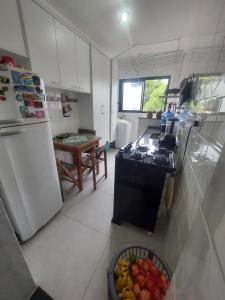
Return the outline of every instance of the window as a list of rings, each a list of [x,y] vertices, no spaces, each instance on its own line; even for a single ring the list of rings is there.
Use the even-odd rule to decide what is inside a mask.
[[[163,76],[165,77],[144,78],[130,79],[120,80],[119,101],[119,112],[136,112],[157,111],[163,111],[165,107],[166,101],[165,93],[169,85],[170,77],[168,76]]]

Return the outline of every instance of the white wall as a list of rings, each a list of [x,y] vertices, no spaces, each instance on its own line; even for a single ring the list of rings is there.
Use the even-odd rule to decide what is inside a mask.
[[[142,77],[160,76],[165,75],[170,75],[171,79],[170,86],[173,87],[177,87],[180,81],[180,77],[182,69],[182,65],[184,60],[184,56],[185,56],[183,51],[176,52],[172,52],[172,53],[155,56],[151,56],[142,58],[135,60],[130,60],[120,61],[119,66],[119,78],[122,79]]]
[[[225,228],[224,180],[225,168],[225,116],[224,112],[225,104],[225,98],[218,98],[213,100],[214,104],[211,108],[207,105],[208,99],[202,101],[206,110],[205,113],[205,118],[200,127],[191,131],[182,171],[179,175],[175,177],[175,183],[174,204],[170,211],[164,239],[164,256],[171,267],[175,270],[170,291],[166,298],[167,300],[202,299],[206,300],[211,299],[224,299],[225,291],[225,283],[224,279],[225,269],[225,252],[224,248],[225,244],[224,236]],[[189,126],[187,124],[180,128],[180,136],[182,141],[180,149],[184,148]],[[223,85],[223,95],[225,96],[224,78],[221,82]],[[178,154],[183,151],[178,151]]]
[[[59,92],[54,90],[55,89],[47,89],[45,93],[55,95],[59,97],[59,101],[47,101],[48,111],[49,116],[52,135],[53,136],[63,133],[68,132],[77,132],[79,126],[79,122],[78,103],[71,102],[70,104],[72,108],[72,110],[70,113],[70,117],[64,117],[62,111],[62,104],[60,100],[60,94]],[[73,93],[73,97],[79,97],[74,94]]]

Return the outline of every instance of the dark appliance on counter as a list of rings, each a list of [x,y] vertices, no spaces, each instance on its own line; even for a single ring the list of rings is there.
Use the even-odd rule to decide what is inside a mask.
[[[171,118],[167,119],[166,126],[166,130],[164,131],[168,134],[174,134],[177,132],[175,132],[177,128],[176,126],[176,122],[177,122],[180,120],[176,117]]]
[[[171,134],[166,134],[168,135],[164,135],[160,138],[159,143],[160,147],[162,148],[166,148],[170,150],[173,150],[175,148],[176,144],[176,139],[175,135]]]
[[[112,222],[120,225],[123,222],[128,222],[145,229],[148,231],[153,232],[155,227],[163,190],[166,177],[166,174],[175,172],[175,153],[167,149],[158,146],[158,140],[152,139],[150,138],[151,134],[150,132],[146,132],[142,139],[136,143],[131,143],[121,149],[116,156],[115,163],[115,175],[114,198],[114,209]]]

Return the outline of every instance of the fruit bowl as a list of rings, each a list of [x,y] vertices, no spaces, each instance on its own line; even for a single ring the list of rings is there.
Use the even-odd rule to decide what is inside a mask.
[[[138,244],[131,244],[123,247],[115,254],[107,271],[108,287],[108,296],[109,300],[121,300],[125,299],[138,300],[146,299],[148,300],[163,299],[172,277],[172,273],[168,265],[154,250],[147,246]],[[164,291],[159,282],[155,292],[151,290],[152,279],[155,271],[156,275],[155,278],[161,278],[167,286]],[[160,289],[163,294],[159,293]]]

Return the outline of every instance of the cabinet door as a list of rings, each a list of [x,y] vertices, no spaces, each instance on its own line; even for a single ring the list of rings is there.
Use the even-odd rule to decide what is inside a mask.
[[[20,20],[18,11],[17,2],[16,0],[1,0],[0,17],[0,48],[14,52],[22,55],[26,55],[26,52],[24,42]]]
[[[110,60],[103,55],[98,51],[92,47],[92,65],[93,87],[93,106],[94,124],[94,128],[96,131],[97,135],[102,137],[101,143],[104,143],[109,140],[110,122]]]
[[[110,142],[112,142],[116,140],[116,126],[117,120],[118,94],[118,87],[119,83],[118,76],[118,63],[114,61],[112,63],[112,71],[111,90],[111,112],[110,116],[111,116],[110,120],[111,124],[110,133]]]
[[[25,28],[28,44],[30,58],[31,60],[32,70],[42,76],[44,80],[47,85],[51,86],[60,87],[57,53],[56,40],[54,23],[54,19],[47,13],[32,1],[28,0],[22,0],[22,9],[25,26]]]
[[[76,49],[76,41],[73,32],[67,28],[59,22],[55,20],[56,37],[58,53],[59,65],[60,76],[61,86],[62,88],[71,89],[76,89],[78,84],[77,81],[77,72]]]
[[[89,44],[82,40],[81,38],[77,37],[76,38],[77,58],[77,64],[78,82],[78,86],[80,90],[85,92],[90,93],[90,55]]]

